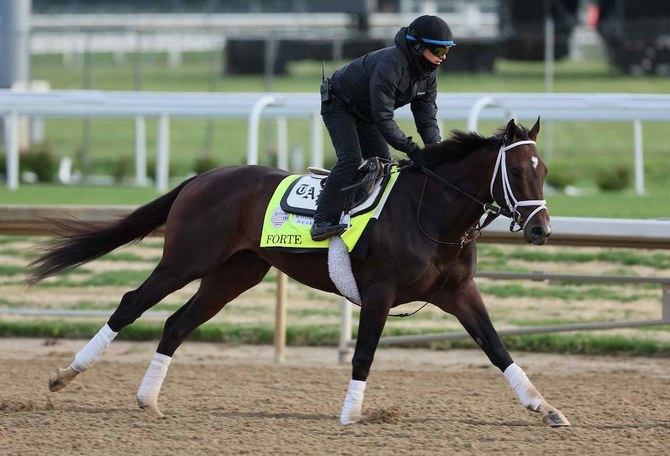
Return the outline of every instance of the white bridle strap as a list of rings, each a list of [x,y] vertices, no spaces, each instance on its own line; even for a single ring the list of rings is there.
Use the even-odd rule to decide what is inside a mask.
[[[506,151],[521,145],[527,145],[525,144],[531,145],[535,145],[536,143],[535,141],[531,140],[522,140],[511,144],[507,146],[503,146],[500,148],[504,151]]]
[[[543,209],[547,211],[546,200],[528,200],[518,201],[513,192],[509,178],[506,165],[506,151],[522,145],[536,145],[535,141],[529,140],[521,140],[506,146],[501,144],[490,185],[490,193],[492,198],[494,198],[493,188],[495,180],[500,169],[503,192],[507,208],[511,210],[513,214],[513,221],[517,221],[517,215],[520,215],[517,208],[521,206],[538,206],[530,214],[521,228],[524,229],[533,216]]]

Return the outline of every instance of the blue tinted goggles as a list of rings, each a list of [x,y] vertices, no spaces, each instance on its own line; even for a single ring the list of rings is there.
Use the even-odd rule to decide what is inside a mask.
[[[426,49],[427,49],[434,55],[438,57],[442,57],[446,55],[451,47],[456,45],[452,40],[447,40],[445,41],[428,39],[424,38],[418,38],[411,35],[406,35],[406,39],[412,41],[416,41],[422,43]]]

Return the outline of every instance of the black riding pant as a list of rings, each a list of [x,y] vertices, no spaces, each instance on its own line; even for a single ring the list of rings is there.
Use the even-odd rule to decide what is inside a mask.
[[[351,184],[357,169],[363,160],[375,156],[386,159],[391,159],[388,144],[374,123],[364,121],[354,114],[337,98],[332,98],[321,105],[321,114],[330,136],[337,156],[337,160],[327,179],[319,200],[318,207],[314,219],[338,222],[346,200],[346,193],[339,190]]]

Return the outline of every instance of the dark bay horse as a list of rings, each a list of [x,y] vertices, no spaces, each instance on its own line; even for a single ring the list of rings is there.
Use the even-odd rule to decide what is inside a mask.
[[[370,236],[366,256],[351,258],[351,267],[362,302],[357,340],[352,361],[352,376],[340,416],[343,425],[360,420],[366,382],[390,308],[413,301],[427,301],[456,317],[496,367],[500,369],[524,406],[542,414],[544,423],[551,426],[570,425],[560,411],[548,404],[515,362],[495,331],[473,278],[476,267],[476,235],[486,209],[493,206],[512,219],[512,226],[519,226],[528,244],[544,245],[552,232],[542,192],[546,169],[534,144],[540,128],[539,119],[529,131],[512,120],[491,138],[455,130],[450,139],[424,148],[425,166],[404,166]],[[137,394],[138,404],[151,414],[161,416],[157,399],[172,356],[190,332],[211,318],[238,295],[259,283],[272,266],[309,287],[340,294],[329,276],[327,253],[323,250],[298,254],[259,247],[263,215],[275,188],[288,173],[259,165],[216,169],[187,180],[173,190],[119,220],[102,226],[76,221],[62,221],[65,231],[32,266],[32,284],[97,258],[125,244],[138,241],[165,224],[164,254],[156,268],[140,287],[125,294],[105,326],[77,354],[69,367],[55,369],[49,376],[50,390],[57,391],[95,363],[118,333],[169,294],[200,278],[198,292],[166,321],[163,334]]]

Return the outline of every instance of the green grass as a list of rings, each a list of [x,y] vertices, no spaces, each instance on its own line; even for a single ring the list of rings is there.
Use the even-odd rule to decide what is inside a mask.
[[[537,249],[532,250],[524,249],[518,249],[507,253],[506,259],[516,259],[531,262],[555,262],[576,263],[593,262],[598,261],[619,264],[627,266],[645,266],[656,269],[663,270],[670,268],[670,255],[662,252],[658,252],[650,254],[646,253],[642,253],[629,249],[610,249],[600,250],[596,252],[582,252],[574,250],[555,251],[549,252]],[[491,253],[487,249],[486,254]]]
[[[0,186],[0,204],[35,205],[41,204],[46,205],[137,205],[146,203],[160,196],[160,192],[151,187],[130,187],[116,186],[112,187],[92,186],[69,186],[54,184],[22,184],[17,191],[9,191],[5,185]]]
[[[627,266],[645,266],[656,269],[663,270],[670,268],[670,254],[662,251],[649,251],[630,249],[601,249],[593,251],[575,249],[555,250],[548,250],[529,247],[510,249],[491,244],[482,243],[477,245],[478,251],[478,259],[479,269],[504,269],[509,270],[509,260],[511,259],[534,263],[549,262],[559,262],[571,264],[576,264],[588,262],[605,262]],[[519,266],[515,271],[527,271]]]
[[[25,271],[23,267],[18,266],[6,265],[0,264],[0,277],[14,276],[22,274],[24,274]]]
[[[620,355],[670,357],[670,344],[651,340],[613,335],[596,335],[589,333],[578,333],[569,335],[558,335],[554,334],[540,335],[508,336],[502,338],[511,351],[522,351],[598,355]],[[0,337],[42,337],[49,338],[90,339],[99,329],[101,323],[56,321],[48,322],[0,322]],[[187,339],[192,341],[217,342],[240,344],[272,344],[274,339],[273,328],[261,325],[236,325],[207,323],[198,328]],[[332,346],[335,351],[339,339],[338,327],[308,326],[296,326],[287,328],[287,346]],[[147,341],[159,339],[163,329],[162,325],[136,322],[119,333],[117,340]],[[460,348],[476,348],[476,344],[468,338],[442,341],[413,343],[410,347],[444,350]],[[415,331],[397,328],[385,330],[384,336],[398,336],[414,334]],[[395,346],[409,347],[404,344]]]
[[[126,252],[120,251],[122,252],[115,252],[108,254],[104,257],[106,261],[143,262],[154,264],[160,260],[160,255],[152,257],[145,257],[137,255],[132,253]]]
[[[485,294],[502,298],[517,298],[526,297],[559,299],[575,301],[583,300],[600,299],[616,300],[623,303],[636,301],[645,297],[640,294],[623,295],[614,288],[580,286],[577,293],[574,286],[558,285],[547,288],[535,288],[523,283],[517,284],[495,285],[480,285],[479,288]]]
[[[145,53],[142,57],[143,84],[141,90],[154,91],[210,91],[212,72],[216,73],[216,89],[223,92],[264,91],[267,86],[264,75],[220,76],[220,67],[211,67],[211,55],[202,53],[184,53],[183,64],[177,67],[169,67],[164,54]],[[605,92],[670,93],[670,79],[658,76],[636,77],[620,74],[603,60],[576,62],[565,60],[555,63],[554,92]],[[544,62],[513,62],[500,59],[496,62],[494,74],[441,73],[438,82],[439,91],[478,92],[533,92],[544,91]],[[98,54],[92,56],[91,65],[92,71],[91,88],[102,90],[135,90],[135,64],[132,56],[123,63],[115,63],[112,54]],[[83,67],[79,65],[64,65],[60,56],[54,55],[33,56],[31,72],[33,79],[49,80],[52,88],[69,89],[83,89]],[[279,92],[302,92],[318,90],[321,76],[321,62],[296,62],[289,65],[288,75],[276,76],[272,82],[272,90]],[[330,62],[326,65],[328,73],[346,62]]]
[[[54,280],[46,281],[39,286],[44,287],[78,287],[105,286],[114,286],[135,287],[151,274],[152,268],[144,270],[126,270],[110,271],[94,274],[88,274],[83,280],[72,280],[68,274],[61,276]],[[88,271],[84,268],[78,268],[76,273],[79,275]]]
[[[670,200],[664,197],[670,189],[664,190],[659,182],[656,190],[650,191],[644,196],[639,196],[631,193],[601,192],[588,195],[576,196],[568,196],[564,194],[544,195],[547,201],[549,213],[553,216],[609,218],[644,219],[667,219],[670,215]]]

